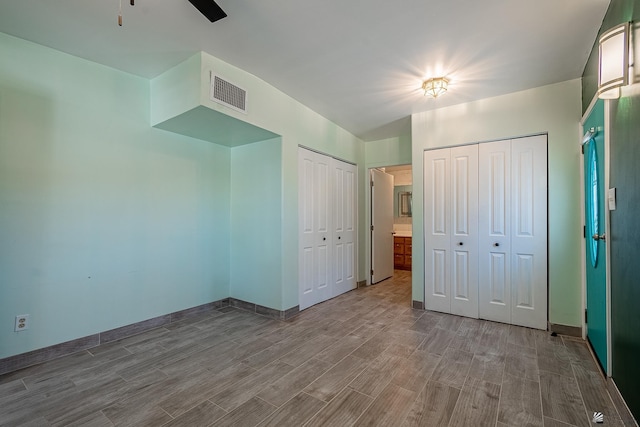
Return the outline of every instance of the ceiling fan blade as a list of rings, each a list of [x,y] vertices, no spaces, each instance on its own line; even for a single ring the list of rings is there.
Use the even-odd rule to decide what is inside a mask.
[[[227,16],[227,14],[212,0],[189,0],[190,3],[195,7],[207,18],[212,22],[219,20]]]

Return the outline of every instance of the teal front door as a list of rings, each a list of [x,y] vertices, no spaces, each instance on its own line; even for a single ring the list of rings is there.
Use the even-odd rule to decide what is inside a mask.
[[[603,370],[607,372],[607,324],[606,259],[606,242],[604,170],[604,100],[598,100],[583,126],[585,136],[583,147],[584,170],[585,218],[586,272],[586,309],[587,337]]]

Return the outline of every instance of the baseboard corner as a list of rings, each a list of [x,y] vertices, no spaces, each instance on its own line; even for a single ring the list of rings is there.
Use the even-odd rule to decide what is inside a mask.
[[[575,337],[582,337],[582,327],[571,326],[551,323],[552,322],[548,322],[548,329],[550,332],[554,332],[558,334],[563,335]]]

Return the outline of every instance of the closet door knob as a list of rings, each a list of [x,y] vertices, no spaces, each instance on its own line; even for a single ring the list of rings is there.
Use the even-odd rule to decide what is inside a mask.
[[[338,238],[340,241],[341,237],[341,236],[339,236]]]
[[[496,242],[496,244],[495,242],[493,246],[495,247],[499,247],[500,245],[500,244]]]
[[[323,237],[323,241],[326,241],[326,237]]]
[[[458,244],[459,246],[463,246],[463,242],[459,242]]]

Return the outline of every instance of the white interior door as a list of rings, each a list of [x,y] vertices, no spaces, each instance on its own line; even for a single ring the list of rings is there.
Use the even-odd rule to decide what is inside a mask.
[[[480,144],[479,150],[479,208],[480,252],[479,275],[480,281],[479,304],[480,318],[546,330],[547,310],[547,142],[546,135],[537,136]]]
[[[536,136],[511,140],[511,181],[512,185],[511,222],[511,270],[512,280],[511,301],[512,305],[511,324],[541,329],[547,329],[547,152],[547,135]]]
[[[542,329],[546,329],[547,311],[547,142],[546,135],[504,141],[425,151],[424,162],[425,305],[427,309]]]
[[[424,151],[424,218],[425,248],[425,309],[446,312],[450,312],[451,308],[450,283],[450,273],[451,217],[450,212],[451,174],[450,170],[451,152],[448,148],[444,149]]]
[[[478,318],[478,171],[478,144],[456,147],[451,149],[451,237],[451,275],[451,313],[474,318]]]
[[[394,176],[376,169],[372,169],[370,177],[371,181],[371,242],[372,247],[371,272],[371,283],[377,283],[392,276],[393,274],[393,204]]]
[[[333,210],[334,214],[333,225],[334,232],[332,238],[333,244],[334,272],[333,297],[356,288],[357,284],[356,276],[357,254],[355,241],[356,237],[357,211],[357,166],[340,161],[334,159],[333,164],[334,177],[333,184]]]
[[[511,323],[511,264],[510,260],[511,248],[511,140],[479,144],[479,279],[479,314],[481,318],[507,323]]]
[[[299,148],[299,284],[299,305],[301,310],[332,297],[332,275],[330,251],[333,233],[331,233],[330,190],[330,166],[331,158],[305,149]]]

